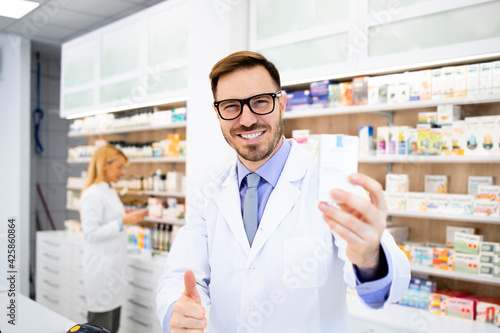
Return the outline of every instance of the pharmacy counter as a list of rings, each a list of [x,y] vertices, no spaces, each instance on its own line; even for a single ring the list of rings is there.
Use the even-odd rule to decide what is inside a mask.
[[[420,333],[422,332],[431,333],[454,332],[459,333],[463,332],[486,333],[500,333],[499,329],[493,325],[456,318],[437,315],[425,310],[417,309],[395,304],[391,304],[382,310],[371,310],[366,308],[356,296],[348,294],[347,299],[349,314],[349,333],[363,333],[367,332],[374,333]]]

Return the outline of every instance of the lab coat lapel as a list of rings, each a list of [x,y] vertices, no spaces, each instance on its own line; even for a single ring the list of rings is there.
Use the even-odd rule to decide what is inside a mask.
[[[241,207],[238,183],[236,173],[235,165],[233,165],[230,173],[223,183],[220,192],[215,196],[215,201],[228,225],[233,233],[237,241],[241,246],[247,255],[250,249],[250,246],[245,231],[241,213]]]
[[[308,155],[292,140],[292,148],[284,168],[276,186],[271,195],[268,201],[253,243],[252,245],[247,263],[250,263],[266,242],[274,231],[281,223],[289,213],[302,193],[302,191],[293,183],[298,181],[304,177],[307,167],[309,159]]]

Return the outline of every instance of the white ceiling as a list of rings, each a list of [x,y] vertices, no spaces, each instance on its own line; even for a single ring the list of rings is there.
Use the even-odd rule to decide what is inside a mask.
[[[60,46],[62,43],[94,30],[98,28],[142,10],[163,1],[164,0],[32,0],[40,3],[39,7],[19,20],[7,18],[0,16],[0,32],[5,32],[19,35],[43,45],[49,44],[55,46]]]

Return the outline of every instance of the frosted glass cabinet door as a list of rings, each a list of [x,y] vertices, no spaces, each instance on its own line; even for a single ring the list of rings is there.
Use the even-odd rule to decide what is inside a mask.
[[[65,53],[63,59],[63,88],[72,88],[84,85],[85,84],[92,83],[95,79],[94,75],[95,61],[95,55],[97,52],[97,39],[93,39],[65,50]]]
[[[109,78],[114,76],[126,74],[140,69],[139,60],[139,56],[141,49],[141,34],[143,31],[139,23],[131,23],[133,24],[122,25],[121,27],[109,32],[104,33],[101,38],[101,79]]]

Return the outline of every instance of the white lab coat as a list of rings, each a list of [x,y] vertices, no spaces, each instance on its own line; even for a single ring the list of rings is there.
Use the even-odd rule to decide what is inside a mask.
[[[124,207],[115,190],[105,182],[92,185],[84,191],[81,198],[80,211],[84,240],[82,267],[83,273],[83,279],[87,301],[88,310],[94,312],[104,312],[112,310],[122,305],[126,284],[124,270],[126,255],[126,240],[124,231],[120,231],[119,221],[125,214]]]
[[[157,297],[157,314],[162,322],[169,307],[184,291],[183,275],[186,270],[193,270],[203,305],[210,305],[209,332],[261,332],[265,333],[292,332],[347,332],[346,284],[355,285],[353,265],[346,257],[346,244],[344,240],[334,236],[318,208],[317,194],[318,180],[317,160],[310,157],[293,141],[292,148],[279,180],[269,199],[251,249],[246,236],[242,220],[235,164],[208,182],[198,199],[192,202],[187,212],[186,226],[180,229],[167,260],[164,273],[159,282]],[[381,241],[385,253],[390,252],[392,282],[387,303],[397,300],[407,289],[410,273],[408,260],[388,232],[384,231]]]

